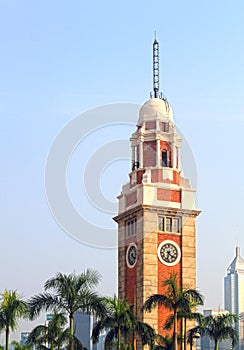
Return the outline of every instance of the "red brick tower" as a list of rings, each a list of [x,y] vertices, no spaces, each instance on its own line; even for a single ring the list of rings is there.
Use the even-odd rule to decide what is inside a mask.
[[[176,131],[172,110],[168,102],[159,92],[159,60],[158,43],[155,39],[153,46],[154,52],[154,86],[153,96],[140,108],[137,130],[131,135],[132,163],[132,170],[129,175],[130,180],[122,189],[121,193],[118,197],[119,201],[119,209],[118,216],[114,218],[118,225],[118,285],[120,298],[127,298],[130,303],[134,305],[140,319],[152,325],[158,333],[165,334],[163,327],[168,313],[156,309],[150,313],[143,313],[141,309],[145,301],[151,294],[164,293],[162,282],[172,272],[176,272],[181,285],[196,289],[196,230],[195,226],[196,218],[200,212],[195,209],[195,190],[191,188],[189,181],[183,177],[180,159],[180,152],[182,139]]]

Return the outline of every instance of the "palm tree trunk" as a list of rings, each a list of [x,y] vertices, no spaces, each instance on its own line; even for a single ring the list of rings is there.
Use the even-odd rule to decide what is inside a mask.
[[[177,335],[177,312],[174,312],[174,326],[173,341],[173,350],[178,350]]]
[[[8,350],[9,348],[9,333],[10,335],[9,327],[6,327],[5,340],[5,349]]]
[[[118,337],[117,342],[117,350],[120,350],[121,345],[120,342],[121,342],[120,335],[120,329],[118,326],[118,332],[117,339]]]
[[[193,337],[191,337],[190,342],[190,350],[192,350],[193,346]]]
[[[74,350],[74,321],[73,314],[70,314],[69,317],[69,324],[70,322],[69,329],[69,350]]]
[[[219,341],[215,340],[214,350],[218,350],[218,342]]]
[[[133,350],[136,350],[136,344],[137,342],[135,332],[133,332]]]
[[[184,334],[183,332],[184,336],[184,350],[186,350],[187,346],[187,342],[186,329],[186,318],[184,318],[183,321],[184,331],[183,329]]]

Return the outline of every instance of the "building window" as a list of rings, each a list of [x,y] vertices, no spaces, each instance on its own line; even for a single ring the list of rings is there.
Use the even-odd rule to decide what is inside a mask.
[[[168,232],[172,232],[172,218],[168,217],[166,217],[165,220],[165,230]]]
[[[169,130],[169,123],[165,122],[162,122],[162,131],[164,132],[168,132]]]
[[[126,226],[126,232],[128,237],[136,234],[137,219],[135,218],[129,221],[127,221]]]
[[[167,167],[168,165],[168,159],[167,152],[168,151],[164,150],[162,152],[162,167]]]
[[[173,232],[175,232],[179,233],[180,231],[180,219],[178,218],[174,218],[173,221]]]
[[[161,231],[165,230],[164,229],[164,217],[159,217],[158,220],[158,229]]]
[[[179,166],[179,150],[176,146],[175,149],[175,159],[176,167],[178,170]]]
[[[181,231],[181,221],[179,217],[174,217],[164,216],[166,217],[160,216],[158,219],[158,229],[161,231],[169,232],[180,233]]]

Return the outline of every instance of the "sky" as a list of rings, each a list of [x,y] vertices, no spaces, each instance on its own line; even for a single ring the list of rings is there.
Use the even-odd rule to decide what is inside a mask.
[[[15,289],[26,298],[43,291],[43,283],[58,272],[78,273],[89,267],[98,270],[102,276],[99,293],[112,296],[117,290],[117,252],[113,243],[108,250],[103,234],[116,231],[116,226],[112,219],[116,214],[117,198],[123,184],[127,181],[130,168],[128,140],[136,125],[138,108],[149,98],[152,87],[152,46],[155,30],[160,44],[160,89],[167,97],[173,109],[176,124],[181,131],[193,155],[197,185],[197,206],[202,212],[197,221],[197,287],[205,297],[205,308],[223,308],[223,281],[227,268],[235,256],[235,246],[239,245],[244,257],[244,240],[242,224],[244,190],[243,179],[244,167],[242,158],[244,122],[243,84],[244,78],[244,4],[242,0],[222,1],[195,0],[177,1],[106,1],[26,1],[0,0],[0,106],[1,128],[1,249],[0,290]],[[68,232],[57,219],[50,205],[50,193],[46,190],[48,164],[52,165],[53,145],[68,130],[74,133],[77,120],[81,128],[81,134],[75,133],[74,146],[67,159],[66,186],[72,203],[85,222],[78,233]],[[32,323],[21,323],[19,330],[12,336],[19,340],[19,331],[31,330]],[[59,158],[63,159],[68,146],[64,138],[58,151]],[[101,232],[98,242],[91,241],[97,231]],[[100,169],[93,172],[93,165],[99,160]],[[62,207],[62,196],[58,196],[59,202]],[[54,177],[49,184],[57,184]]]

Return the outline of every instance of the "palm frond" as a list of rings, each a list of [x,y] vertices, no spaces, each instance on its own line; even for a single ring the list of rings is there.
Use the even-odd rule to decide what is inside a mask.
[[[21,297],[17,292],[16,290],[5,290],[0,296],[0,328],[5,328],[7,327],[13,330],[17,329],[18,321],[21,318],[27,318],[29,315],[29,309],[27,304]]]
[[[171,329],[173,327],[174,323],[174,315],[169,315],[167,319],[166,320],[165,324],[164,325],[164,329]]]
[[[168,308],[171,309],[173,308],[172,301],[168,296],[160,294],[154,294],[148,298],[144,304],[143,308],[144,310],[149,312],[154,308],[158,306],[162,306],[163,305]]]
[[[55,308],[59,310],[67,309],[66,305],[63,302],[58,296],[53,295],[49,293],[43,293],[32,297],[28,302],[29,310],[30,308],[30,313],[29,315],[31,320],[38,316],[42,310],[46,311],[51,310]]]
[[[149,325],[143,322],[141,322],[137,321],[136,324],[135,330],[138,335],[139,335],[143,345],[149,345],[152,349],[156,336],[154,329]]]
[[[92,331],[92,336],[91,336],[93,343],[97,343],[99,340],[99,336],[100,334],[104,329],[105,328],[103,323],[102,320],[99,320],[95,325]]]
[[[116,338],[117,334],[115,331],[115,329],[110,329],[107,334],[105,338],[104,346],[104,350],[110,350],[112,347],[114,343],[114,339]]]

